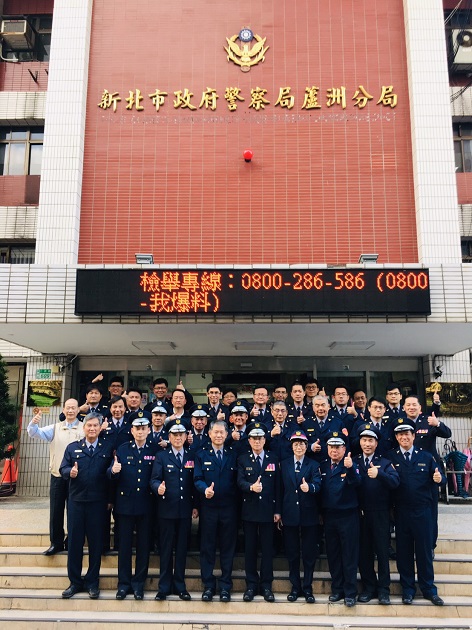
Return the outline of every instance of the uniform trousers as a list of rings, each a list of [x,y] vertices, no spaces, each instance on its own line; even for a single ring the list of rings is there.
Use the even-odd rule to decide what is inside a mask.
[[[317,535],[318,525],[306,526],[284,526],[283,531],[285,550],[289,566],[289,578],[293,589],[307,593],[312,593],[312,585],[314,569],[318,550]],[[304,576],[302,585],[300,573],[300,548],[303,565]]]
[[[173,588],[176,593],[180,593],[186,590],[185,579],[185,572],[187,553],[191,528],[191,518],[159,518],[160,550],[160,568],[159,591],[166,594],[171,594]],[[175,543],[175,562],[173,566],[173,551]]]
[[[390,515],[389,510],[373,510],[364,512],[360,519],[360,538],[359,569],[363,587],[363,592],[373,595],[389,595],[390,586],[389,551],[390,543]],[[374,568],[375,556],[377,556],[377,576]]]
[[[92,587],[98,588],[103,542],[103,536],[107,505],[105,501],[82,502],[69,499],[68,504],[68,558],[67,562],[68,574],[71,584],[88,589]],[[87,538],[89,555],[89,567],[83,579],[81,578],[85,537]]]
[[[324,515],[324,520],[326,540],[326,550],[329,569],[332,579],[332,592],[342,594],[347,598],[357,598],[357,571],[359,551],[359,518],[357,508],[353,509],[328,511]]]
[[[414,596],[416,592],[415,581],[415,556],[418,578],[418,584],[424,596],[429,597],[437,594],[437,589],[434,583],[433,552],[433,526],[432,521],[434,510],[431,506],[419,506],[417,507],[397,507],[395,511],[395,522],[397,545],[397,566],[404,596]]]
[[[201,576],[204,588],[216,591],[216,578],[213,573],[215,565],[217,543],[219,547],[221,574],[219,581],[220,590],[231,590],[233,584],[231,578],[237,539],[237,510],[230,507],[215,508],[202,504],[200,512],[200,556]]]
[[[274,525],[272,522],[266,523],[260,523],[243,520],[243,526],[245,545],[245,565],[246,583],[247,589],[257,590],[270,589],[272,588],[273,574],[273,539]],[[260,576],[257,571],[257,560],[259,549],[261,553]]]
[[[148,572],[150,547],[151,519],[149,514],[137,515],[129,515],[119,514],[120,526],[120,530],[118,564],[118,589],[130,590],[141,592],[143,591]],[[136,532],[136,553],[134,577],[132,577],[132,555],[133,533],[134,529]]]
[[[62,478],[51,475],[50,484],[50,519],[49,523],[50,537],[51,544],[58,547],[63,545],[65,536],[64,527],[64,514],[67,502],[69,481]]]

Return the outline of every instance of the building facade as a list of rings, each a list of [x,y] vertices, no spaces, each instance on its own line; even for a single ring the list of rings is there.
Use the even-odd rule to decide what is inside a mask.
[[[245,391],[258,382],[270,386],[313,374],[329,389],[339,381],[380,394],[391,379],[402,383],[403,391],[423,394],[427,382],[471,383],[472,296],[472,161],[472,100],[470,96],[467,27],[472,26],[469,9],[444,0],[339,0],[335,3],[243,0],[235,5],[205,0],[131,4],[122,0],[2,0],[2,59],[0,63],[0,269],[0,351],[16,372],[24,373],[22,421],[25,427],[35,406],[27,385],[36,380],[60,381],[61,402],[96,375],[124,375],[126,383],[148,389],[153,377],[165,375],[173,385],[181,379],[200,398],[211,379]],[[26,494],[42,493],[47,486],[45,447],[21,437],[19,489]],[[460,444],[471,432],[468,418],[450,418]],[[44,418],[56,420],[61,406],[51,404]]]

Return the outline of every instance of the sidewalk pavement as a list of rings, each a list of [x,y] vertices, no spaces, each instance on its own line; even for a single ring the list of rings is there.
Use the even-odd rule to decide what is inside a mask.
[[[49,498],[40,497],[19,497],[14,495],[10,497],[0,498],[0,533],[31,533],[35,531],[39,534],[48,534],[49,528]],[[449,539],[465,539],[472,540],[472,529],[470,525],[472,518],[472,501],[466,499],[462,504],[439,504],[439,537]]]

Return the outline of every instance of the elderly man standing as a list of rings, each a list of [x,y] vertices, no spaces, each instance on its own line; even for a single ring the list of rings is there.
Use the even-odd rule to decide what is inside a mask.
[[[39,426],[42,414],[40,410],[32,419],[27,428],[28,435],[32,438],[38,438],[49,443],[50,453],[50,459],[49,468],[51,473],[50,486],[50,518],[49,525],[51,545],[43,554],[49,556],[62,551],[66,548],[67,543],[64,539],[64,512],[68,495],[68,481],[64,480],[58,470],[66,448],[69,444],[82,438],[84,434],[82,424],[77,417],[79,412],[78,401],[74,399],[70,399],[65,402],[63,410],[65,420],[40,428]]]
[[[67,569],[70,585],[62,594],[63,599],[69,599],[79,592],[87,589],[90,599],[99,598],[99,575],[105,527],[105,522],[109,489],[107,470],[112,461],[114,446],[111,441],[99,438],[102,416],[91,412],[84,418],[83,427],[85,438],[69,445],[66,449],[60,468],[61,476],[69,482],[68,517],[68,532],[69,536]],[[82,578],[83,551],[85,539],[87,537],[89,556],[89,567],[86,575]]]

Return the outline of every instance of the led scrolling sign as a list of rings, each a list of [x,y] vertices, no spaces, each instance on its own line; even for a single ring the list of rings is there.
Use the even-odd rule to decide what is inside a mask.
[[[145,315],[168,314],[308,314],[341,315],[351,314],[378,315],[400,314],[409,315],[427,315],[431,313],[429,276],[429,270],[416,268],[340,269],[192,269],[158,270],[152,269],[94,270],[78,269],[75,313],[79,315],[114,314]]]

